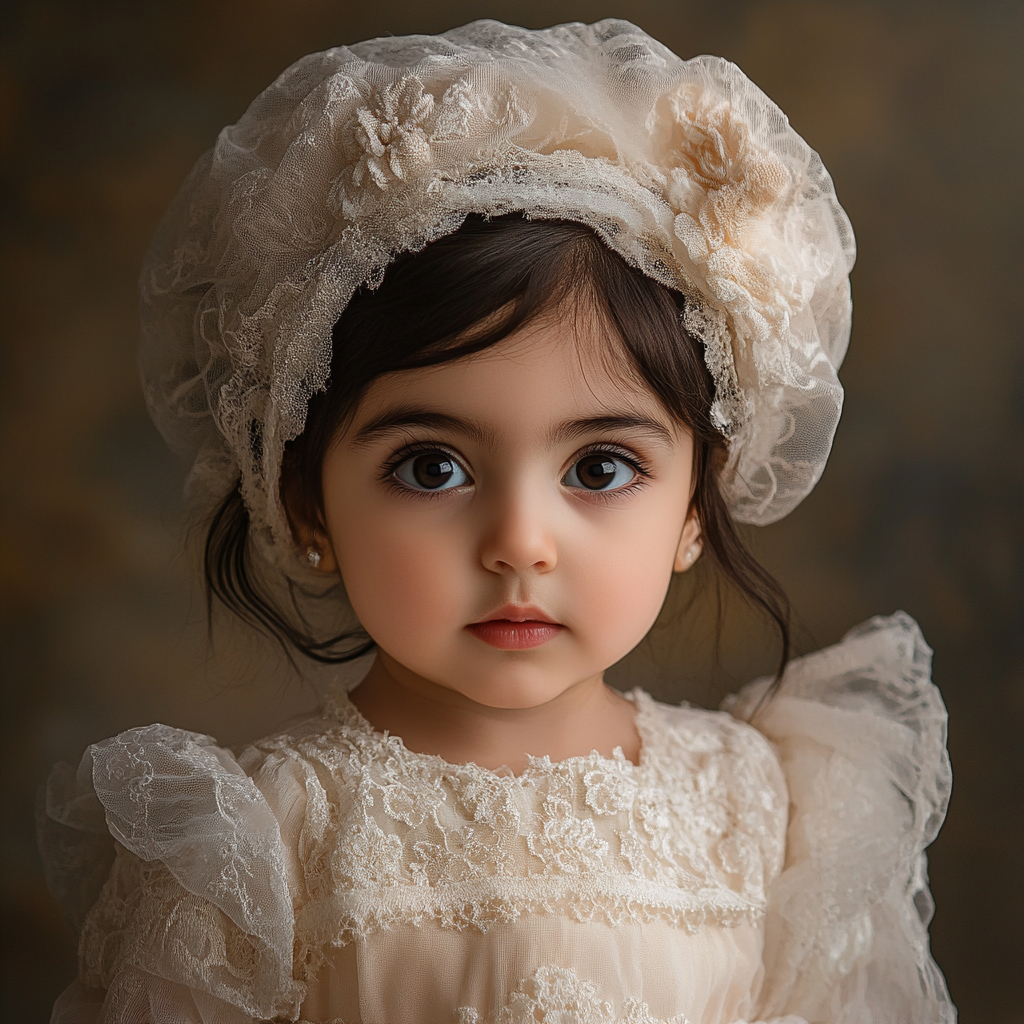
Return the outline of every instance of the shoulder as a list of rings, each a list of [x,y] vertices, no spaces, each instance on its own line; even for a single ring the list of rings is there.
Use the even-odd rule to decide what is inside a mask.
[[[660,702],[641,692],[637,698],[639,715],[644,715],[654,724],[665,744],[678,755],[705,753],[740,752],[754,756],[770,753],[770,746],[759,731],[727,711],[706,709],[684,702],[676,706]]]
[[[278,817],[299,824],[299,812],[310,801],[319,802],[325,785],[337,794],[358,786],[362,779],[401,759],[402,745],[398,738],[373,730],[362,718],[342,690],[329,692],[320,706],[312,713],[286,722],[276,731],[238,749],[238,762],[278,812]]]
[[[664,773],[713,772],[720,782],[745,789],[752,785],[760,790],[767,786],[773,793],[785,793],[777,754],[768,738],[747,722],[725,711],[714,711],[683,704],[675,706],[658,702],[644,694],[637,694],[639,720],[652,739],[650,754]]]
[[[726,712],[663,704],[637,692],[638,720],[645,743],[642,759],[644,770],[652,774],[688,833],[704,832],[726,874],[742,880],[742,888],[758,900],[782,868],[788,808],[788,796],[784,776],[774,747],[761,732]]]
[[[790,663],[776,692],[763,700],[771,681],[756,681],[726,703],[734,714],[753,715],[752,722],[774,745],[786,778],[792,809],[789,832],[790,860],[798,853],[807,858],[807,870],[822,868],[829,850],[842,849],[863,882],[863,900],[909,871],[907,858],[916,859],[935,836],[944,818],[952,783],[946,744],[946,712],[940,694],[930,678],[931,652],[915,622],[903,612],[885,617],[876,617],[848,632],[840,643]]]

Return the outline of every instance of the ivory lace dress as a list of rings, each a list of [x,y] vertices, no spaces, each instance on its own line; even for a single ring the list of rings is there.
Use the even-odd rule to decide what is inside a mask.
[[[791,664],[780,693],[756,716],[757,730],[744,722],[767,684],[751,684],[722,713],[660,704],[638,690],[633,693],[642,745],[639,764],[593,754],[556,763],[536,757],[520,776],[409,752],[399,738],[374,731],[339,690],[315,714],[233,754],[205,736],[157,725],[127,731],[88,749],[78,773],[59,765],[50,779],[42,833],[51,886],[80,924],[80,976],[55,1005],[53,1022],[235,1023],[268,1020],[378,1024],[732,1024],[739,1021],[928,1023],[955,1020],[941,976],[928,954],[926,925],[931,912],[922,852],[941,824],[949,789],[944,708],[929,678],[930,653],[913,621],[901,614],[859,626],[838,645]]]

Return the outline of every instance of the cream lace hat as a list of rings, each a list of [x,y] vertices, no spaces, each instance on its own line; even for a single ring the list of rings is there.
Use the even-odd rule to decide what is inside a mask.
[[[440,35],[383,38],[307,56],[285,71],[197,163],[161,224],[144,266],[141,284],[142,376],[150,412],[172,448],[192,459],[192,486],[215,502],[239,480],[262,554],[287,570],[299,561],[277,491],[284,444],[302,433],[309,397],[328,385],[332,327],[358,286],[379,283],[393,257],[455,231],[469,213],[567,219],[587,225],[630,264],[687,297],[686,327],[702,341],[717,391],[712,416],[731,446],[723,487],[738,521],[765,525],[785,515],[813,488],[825,465],[843,401],[837,373],[848,342],[852,314],[848,278],[855,252],[852,230],[821,160],[790,126],[784,114],[734,65],[717,57],[680,58],[627,21],[609,20],[532,31],[483,20]]]

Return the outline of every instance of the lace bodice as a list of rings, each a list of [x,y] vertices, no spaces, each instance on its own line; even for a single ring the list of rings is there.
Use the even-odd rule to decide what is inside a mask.
[[[756,919],[764,912],[766,885],[781,869],[787,802],[777,760],[762,735],[726,714],[657,705],[643,692],[635,692],[638,726],[642,741],[641,763],[635,767],[618,752],[610,759],[594,753],[556,763],[535,757],[520,776],[408,752],[399,738],[374,732],[341,692],[327,699],[322,716],[247,749],[239,759],[273,803],[284,774],[305,794],[306,810],[298,841],[302,849],[296,929],[300,947],[307,952],[398,924],[434,922],[445,928],[483,930],[530,913],[557,914],[576,920],[615,924],[661,918],[683,928]]]
[[[89,835],[88,856],[95,858],[101,831],[116,839],[116,857],[100,895],[82,893],[81,980],[56,1007],[54,1021],[250,1021],[274,1018],[319,1022],[509,1024],[528,1021],[722,1024],[755,1019],[862,1021],[874,998],[907,1004],[893,1019],[922,1023],[953,1020],[918,911],[926,902],[921,850],[937,829],[947,792],[941,704],[927,679],[927,651],[912,621],[898,617],[873,622],[838,647],[793,664],[780,694],[757,719],[761,731],[724,712],[669,707],[635,691],[640,762],[594,754],[556,762],[534,757],[520,776],[408,751],[399,738],[374,731],[339,690],[315,714],[232,755],[206,737],[159,725],[130,731],[90,748],[75,779],[67,768],[51,778],[46,831],[52,882],[80,873],[75,836]],[[732,705],[738,715],[758,701],[757,684]],[[888,989],[872,995],[870,980],[885,977]]]

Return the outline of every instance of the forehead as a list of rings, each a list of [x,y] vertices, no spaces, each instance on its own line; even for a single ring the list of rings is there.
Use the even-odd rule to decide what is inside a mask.
[[[631,412],[660,420],[668,427],[675,427],[659,401],[635,371],[620,341],[594,315],[557,312],[529,325],[488,349],[450,362],[386,375],[373,383],[358,406],[353,427],[376,416],[391,406],[417,405],[482,421],[512,420],[521,430],[544,429],[549,423],[571,417],[599,416],[611,409],[624,413]]]

